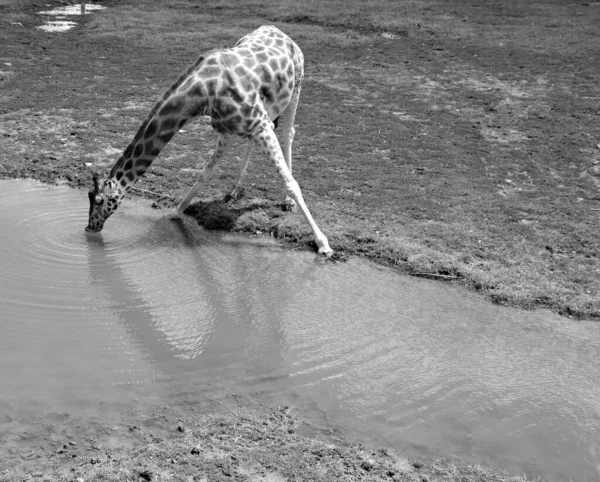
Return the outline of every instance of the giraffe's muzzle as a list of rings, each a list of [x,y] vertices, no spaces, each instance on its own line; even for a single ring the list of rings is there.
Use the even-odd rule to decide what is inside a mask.
[[[88,226],[85,227],[85,232],[90,233],[100,233],[102,229],[103,228],[95,229],[93,228],[88,225]]]
[[[104,222],[101,215],[96,208],[96,197],[98,193],[98,186],[96,178],[94,178],[94,182],[95,186],[93,191],[89,191],[88,194],[90,204],[88,224],[85,228],[85,231],[89,233],[98,233],[102,230]]]

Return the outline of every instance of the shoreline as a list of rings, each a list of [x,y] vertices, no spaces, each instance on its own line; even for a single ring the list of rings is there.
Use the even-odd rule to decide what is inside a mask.
[[[364,9],[361,2],[343,8],[349,12],[342,20],[316,4],[285,2],[255,6],[243,25],[238,21],[244,6],[235,2],[225,9],[218,2],[208,3],[201,13],[187,2],[176,0],[169,9],[151,0],[133,4],[104,0],[105,10],[78,18],[78,27],[62,35],[39,31],[41,2],[7,2],[0,4],[7,47],[0,73],[2,87],[0,178],[24,177],[89,189],[92,181],[84,165],[91,162],[102,175],[110,169],[157,98],[200,51],[231,44],[255,25],[276,23],[302,46],[307,64],[294,145],[294,173],[309,209],[340,258],[361,256],[412,275],[457,283],[495,303],[527,309],[544,308],[574,319],[600,319],[600,246],[597,236],[600,177],[600,152],[597,135],[598,95],[597,31],[595,20],[600,10],[579,6],[505,4],[497,11],[483,4],[474,10],[458,2],[432,8],[430,0],[411,1],[409,6],[373,0],[373,8]],[[214,208],[208,220],[196,210],[199,223],[236,231],[269,233],[296,246],[314,247],[310,233],[299,213],[284,214],[281,209],[283,186],[272,165],[253,155],[245,185],[246,199],[227,205],[219,202],[232,188],[243,147],[238,144],[221,164],[196,206]],[[207,122],[193,122],[170,143],[137,186],[167,209],[183,197],[199,167],[214,148],[216,137]],[[156,33],[150,36],[143,25],[156,24]],[[546,39],[548,48],[540,53],[539,42]],[[514,7],[518,16],[504,15]],[[199,31],[196,17],[205,22]],[[559,33],[565,42],[553,42]],[[254,202],[252,213],[243,211]]]
[[[475,482],[483,479],[492,482],[524,482],[524,478],[511,476],[497,470],[453,460],[422,461],[403,458],[391,450],[350,442],[299,419],[289,407],[260,407],[253,409],[228,410],[193,416],[164,412],[141,417],[127,427],[105,427],[105,434],[94,438],[72,437],[45,443],[42,449],[21,454],[24,463],[0,472],[0,482],[33,481],[42,480],[50,482],[93,481],[212,481],[225,480],[248,481],[279,481],[292,480],[313,481],[352,480],[415,482],[432,481],[448,481]],[[121,434],[121,444],[132,448],[107,447],[106,442],[117,430]]]
[[[340,260],[357,255],[407,274],[459,284],[495,303],[525,309],[548,309],[572,319],[600,320],[600,242],[597,235],[600,205],[599,73],[600,11],[593,3],[521,2],[511,0],[474,5],[459,1],[334,1],[330,4],[297,0],[248,4],[239,0],[203,2],[202,8],[186,0],[137,0],[95,0],[109,8],[77,19],[77,27],[63,35],[42,32],[39,11],[62,3],[48,0],[0,0],[4,48],[0,62],[0,179],[30,179],[88,190],[92,179],[84,164],[91,163],[103,174],[110,169],[159,95],[200,53],[231,44],[260,24],[276,24],[301,46],[308,64],[296,121],[294,173],[309,208]],[[310,426],[285,408],[263,407],[257,410],[213,411],[204,415],[161,413],[122,427],[124,447],[67,438],[33,440],[36,450],[15,453],[13,469],[0,466],[0,482],[32,481],[247,480],[278,482],[282,480],[519,481],[500,472],[458,462],[408,461],[390,451],[353,444]],[[238,144],[188,211],[204,228],[273,236],[293,249],[316,249],[302,214],[282,212],[283,186],[273,167],[255,154],[250,164],[243,198],[230,204],[223,201],[235,181],[242,149]],[[182,198],[217,141],[211,126],[202,120],[188,125],[168,146],[138,185],[142,192],[131,194],[153,200],[165,213]],[[111,426],[97,427],[110,438]],[[34,466],[43,457],[49,465]]]

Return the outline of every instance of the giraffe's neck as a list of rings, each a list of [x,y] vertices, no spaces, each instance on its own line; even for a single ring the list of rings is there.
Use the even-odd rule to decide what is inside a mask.
[[[200,115],[206,115],[208,110],[208,100],[203,89],[195,84],[194,71],[202,61],[204,57],[200,57],[168,90],[154,107],[135,135],[133,139],[110,171],[109,180],[115,183],[123,193],[142,176],[170,139],[191,119]],[[184,84],[187,89],[178,89]]]
[[[112,168],[109,177],[117,183],[123,191],[127,191],[130,185],[134,184],[145,172],[164,147],[177,132],[193,117],[204,114],[206,110],[206,102],[202,102],[198,99],[175,95],[161,104],[156,110],[142,125],[122,155]]]

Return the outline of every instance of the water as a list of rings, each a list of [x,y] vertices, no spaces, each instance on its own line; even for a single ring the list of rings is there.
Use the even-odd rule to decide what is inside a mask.
[[[496,306],[451,285],[410,278],[359,260],[337,265],[317,261],[314,254],[283,249],[270,239],[201,230],[190,218],[177,223],[163,218],[165,212],[128,199],[106,225],[102,235],[84,235],[88,206],[86,192],[22,181],[0,181],[0,432],[6,442],[33,419],[46,419],[58,427],[93,420],[112,422],[131,413],[166,405],[191,410],[209,400],[237,397],[295,406],[306,419],[339,431],[350,439],[371,441],[417,458],[455,455],[471,463],[491,464],[517,474],[540,475],[551,481],[598,480],[600,469],[600,323],[571,321],[546,312],[528,312]],[[34,426],[26,426],[30,438],[36,435]]]
[[[96,4],[86,3],[85,3],[64,6],[38,12],[39,14],[51,17],[51,20],[46,20],[45,23],[37,28],[48,32],[64,32],[69,30],[76,26],[76,22],[69,20],[65,20],[70,16],[76,16],[88,14],[94,11],[105,9],[106,7]]]

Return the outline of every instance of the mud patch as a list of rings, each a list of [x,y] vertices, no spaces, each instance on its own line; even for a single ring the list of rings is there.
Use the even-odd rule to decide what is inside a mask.
[[[39,12],[40,15],[49,16],[53,18],[48,20],[42,25],[36,28],[49,32],[65,32],[75,27],[77,23],[71,20],[67,20],[68,17],[85,15],[100,10],[107,8],[97,4],[88,4],[84,2],[84,3],[65,6]]]

